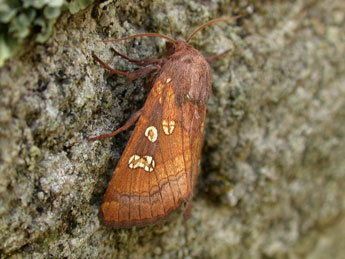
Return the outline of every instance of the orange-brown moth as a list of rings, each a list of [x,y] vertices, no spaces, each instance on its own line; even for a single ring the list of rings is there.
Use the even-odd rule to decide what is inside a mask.
[[[201,151],[203,140],[206,106],[211,93],[211,70],[208,64],[226,53],[211,57],[205,57],[189,43],[193,36],[202,29],[216,22],[234,20],[239,17],[224,18],[215,19],[201,26],[190,35],[186,41],[172,39],[166,36],[154,33],[139,34],[116,40],[106,40],[110,41],[120,41],[145,36],[154,36],[163,38],[167,40],[167,59],[157,59],[135,60],[122,55],[114,50],[115,54],[144,68],[128,73],[114,70],[95,55],[92,56],[104,67],[112,73],[121,75],[133,80],[144,75],[149,75],[151,89],[143,108],[136,112],[123,126],[112,133],[88,139],[91,140],[114,136],[127,129],[137,121],[135,128],[119,161],[106,191],[100,210],[102,220],[105,225],[117,228],[128,228],[134,226],[143,226],[155,223],[160,220],[167,218],[170,213],[178,209],[182,203],[187,202],[187,206],[184,214],[187,219],[189,217],[194,188],[198,174]]]

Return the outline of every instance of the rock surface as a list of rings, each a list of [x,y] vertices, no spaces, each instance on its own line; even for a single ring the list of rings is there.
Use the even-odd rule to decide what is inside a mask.
[[[183,1],[118,1],[102,7],[95,5],[74,15],[65,13],[56,24],[54,33],[46,44],[29,46],[23,55],[7,62],[0,72],[0,254],[5,258],[331,258],[343,258],[345,233],[345,43],[345,3],[341,0],[311,1],[242,1],[238,4],[231,4],[227,1]],[[185,38],[199,25],[213,18],[240,14],[244,17],[232,24],[220,23],[200,32],[191,43],[207,55],[214,55],[231,48],[231,53],[213,64],[213,95],[208,106],[205,140],[200,173],[190,220],[186,221],[178,214],[165,223],[140,229],[112,230],[102,226],[98,214],[100,203],[108,181],[130,135],[124,133],[112,139],[88,143],[86,138],[117,129],[145,102],[144,79],[138,79],[129,86],[124,78],[112,76],[94,61],[90,55],[94,52],[118,70],[132,71],[137,67],[112,55],[110,46],[131,57],[142,59],[164,52],[165,42],[159,39],[144,38],[113,44],[97,41],[101,39],[117,38],[144,32],[157,32],[176,38]]]

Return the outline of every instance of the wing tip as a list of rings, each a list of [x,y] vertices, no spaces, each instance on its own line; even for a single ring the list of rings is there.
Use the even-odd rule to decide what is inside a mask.
[[[100,214],[101,220],[104,226],[109,227],[115,229],[129,229],[133,227],[142,227],[153,226],[162,223],[166,222],[172,213],[177,211],[181,208],[183,203],[188,202],[187,206],[189,207],[190,199],[189,195],[186,197],[181,197],[178,201],[176,206],[170,208],[162,215],[158,215],[154,217],[150,218],[143,219],[139,219],[121,220],[123,221],[115,220],[107,220],[102,210],[100,210]]]

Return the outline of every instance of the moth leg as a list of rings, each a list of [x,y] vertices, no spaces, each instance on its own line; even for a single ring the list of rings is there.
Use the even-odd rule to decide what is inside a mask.
[[[206,57],[205,58],[208,63],[212,63],[218,59],[219,58],[223,56],[229,52],[230,52],[230,49],[220,54],[214,56]]]
[[[104,138],[107,138],[112,137],[126,130],[134,124],[141,115],[142,113],[143,108],[141,108],[141,109],[134,113],[128,121],[120,128],[109,134],[103,134],[99,136],[87,139],[89,140],[87,141],[92,141]]]
[[[155,65],[149,66],[143,68],[132,72],[126,73],[112,68],[107,64],[100,59],[99,57],[94,54],[92,54],[93,58],[95,58],[97,62],[98,62],[106,69],[112,73],[115,74],[121,75],[126,77],[131,81],[132,81],[140,77],[151,73],[161,68],[160,67],[159,65]]]
[[[130,58],[118,52],[113,48],[110,49],[117,55],[124,59],[128,60],[130,62],[134,63],[139,66],[146,66],[154,64],[158,64],[162,65],[164,63],[164,59],[160,58],[161,59],[153,58],[152,58],[141,60]]]
[[[184,216],[183,214],[185,220],[187,220],[190,216],[191,212],[191,208],[193,195],[191,195],[191,196],[187,201],[186,207],[184,212]]]

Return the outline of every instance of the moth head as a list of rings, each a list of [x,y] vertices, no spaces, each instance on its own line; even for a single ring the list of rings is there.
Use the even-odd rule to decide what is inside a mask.
[[[173,43],[169,41],[167,41],[166,44],[166,56],[169,56],[175,53],[175,47]]]

